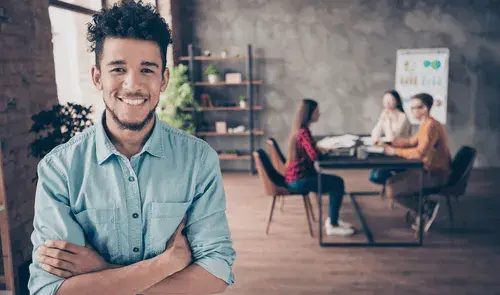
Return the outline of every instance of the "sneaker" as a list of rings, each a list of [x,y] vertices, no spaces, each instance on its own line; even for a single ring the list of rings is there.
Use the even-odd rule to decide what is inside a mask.
[[[339,219],[338,222],[338,226],[344,228],[353,228],[353,225],[347,222],[343,221]],[[325,228],[327,225],[331,225],[331,220],[329,216],[327,219],[326,217],[325,224]]]
[[[437,216],[439,210],[440,204],[434,201],[428,201],[428,208],[426,212],[426,221],[424,225],[424,232],[426,232],[428,231],[435,220]]]
[[[434,201],[428,201],[427,206],[428,206],[425,211],[424,214],[424,232],[428,232],[428,231],[435,220],[437,216],[439,210],[440,204]],[[416,231],[418,231],[419,230],[420,218],[417,216],[415,220],[415,223],[412,224],[411,228]]]
[[[354,229],[350,228],[345,228],[338,226],[332,226],[331,224],[327,224],[325,227],[326,234],[329,236],[335,235],[336,236],[350,236],[354,234]]]

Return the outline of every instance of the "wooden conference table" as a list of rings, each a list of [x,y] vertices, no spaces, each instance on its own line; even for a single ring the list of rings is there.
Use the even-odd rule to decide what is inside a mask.
[[[423,176],[424,170],[422,161],[416,160],[409,160],[396,156],[389,156],[382,154],[369,154],[366,159],[359,159],[355,156],[331,156],[323,155],[319,160],[315,162],[315,168],[319,175],[324,175],[333,174],[337,170],[351,170],[356,169],[360,170],[381,168],[398,169],[418,169],[421,171],[419,180],[421,188],[419,196],[419,212],[420,220],[422,220],[423,210]],[[420,228],[418,232],[418,239],[414,242],[379,242],[375,241],[374,237],[359,205],[356,199],[359,196],[368,196],[379,195],[381,192],[350,192],[348,193],[367,239],[367,242],[327,242],[323,241],[323,232],[322,228],[323,222],[321,182],[321,177],[318,177],[318,181],[319,231],[319,242],[321,247],[333,247],[337,246],[345,247],[362,246],[385,247],[394,247],[421,246],[423,243],[423,222],[420,222]]]

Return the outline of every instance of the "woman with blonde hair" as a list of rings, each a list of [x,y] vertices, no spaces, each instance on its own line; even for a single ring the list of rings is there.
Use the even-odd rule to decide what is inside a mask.
[[[296,118],[291,131],[288,142],[288,159],[286,165],[285,179],[291,191],[297,193],[317,192],[318,175],[314,168],[314,162],[320,157],[320,152],[317,148],[311,134],[309,127],[311,123],[317,122],[320,116],[318,104],[316,101],[309,99],[303,99],[297,111]],[[330,206],[329,204],[330,217],[326,220],[325,225],[326,235],[333,235],[346,236],[354,234],[354,230],[350,224],[339,219],[339,212],[341,207],[344,194],[344,182],[342,178],[332,175],[322,175],[322,191],[329,193]]]

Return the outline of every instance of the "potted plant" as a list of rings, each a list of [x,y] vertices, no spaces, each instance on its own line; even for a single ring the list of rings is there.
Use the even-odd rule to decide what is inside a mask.
[[[239,102],[240,108],[245,108],[247,107],[247,103],[248,97],[245,95],[241,95],[239,98]]]
[[[195,132],[195,128],[192,115],[193,114],[183,111],[184,108],[190,107],[194,110],[198,110],[199,106],[194,97],[194,92],[187,75],[187,66],[181,64],[172,68],[169,81],[169,84],[165,92],[161,94],[159,106],[157,112],[159,119],[165,122],[171,126],[185,131],[191,134]]]
[[[216,66],[211,64],[206,68],[204,73],[208,78],[209,83],[212,84],[219,82],[220,69]]]
[[[228,55],[228,50],[229,49],[225,48],[224,49],[221,53],[221,57],[224,58],[226,58]]]

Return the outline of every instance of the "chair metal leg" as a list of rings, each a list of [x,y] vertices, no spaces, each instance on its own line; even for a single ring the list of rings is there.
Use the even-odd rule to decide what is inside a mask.
[[[447,205],[448,215],[451,225],[452,228],[454,228],[454,217],[453,210],[451,202],[451,197],[447,195],[446,194],[446,199]]]
[[[464,219],[463,213],[461,209],[461,205],[460,203],[459,196],[455,196],[455,200],[457,204],[457,205],[456,209],[457,207],[458,215],[460,216],[464,227],[467,227],[467,224],[465,218]]]
[[[309,214],[309,211],[307,203],[307,195],[303,195],[304,207],[305,207],[306,215],[307,220],[309,228],[310,236],[313,237],[313,234],[311,222]]]
[[[272,219],[273,214],[276,201],[277,196],[273,196],[271,207],[270,213],[267,224],[266,229],[266,235],[268,235],[269,230]]]
[[[307,201],[310,212],[312,219],[313,222],[316,222],[315,215],[314,216],[314,211],[311,200],[310,201],[310,197],[311,196],[307,195]]]
[[[285,201],[285,196],[280,196],[280,211],[283,212],[284,205]]]

